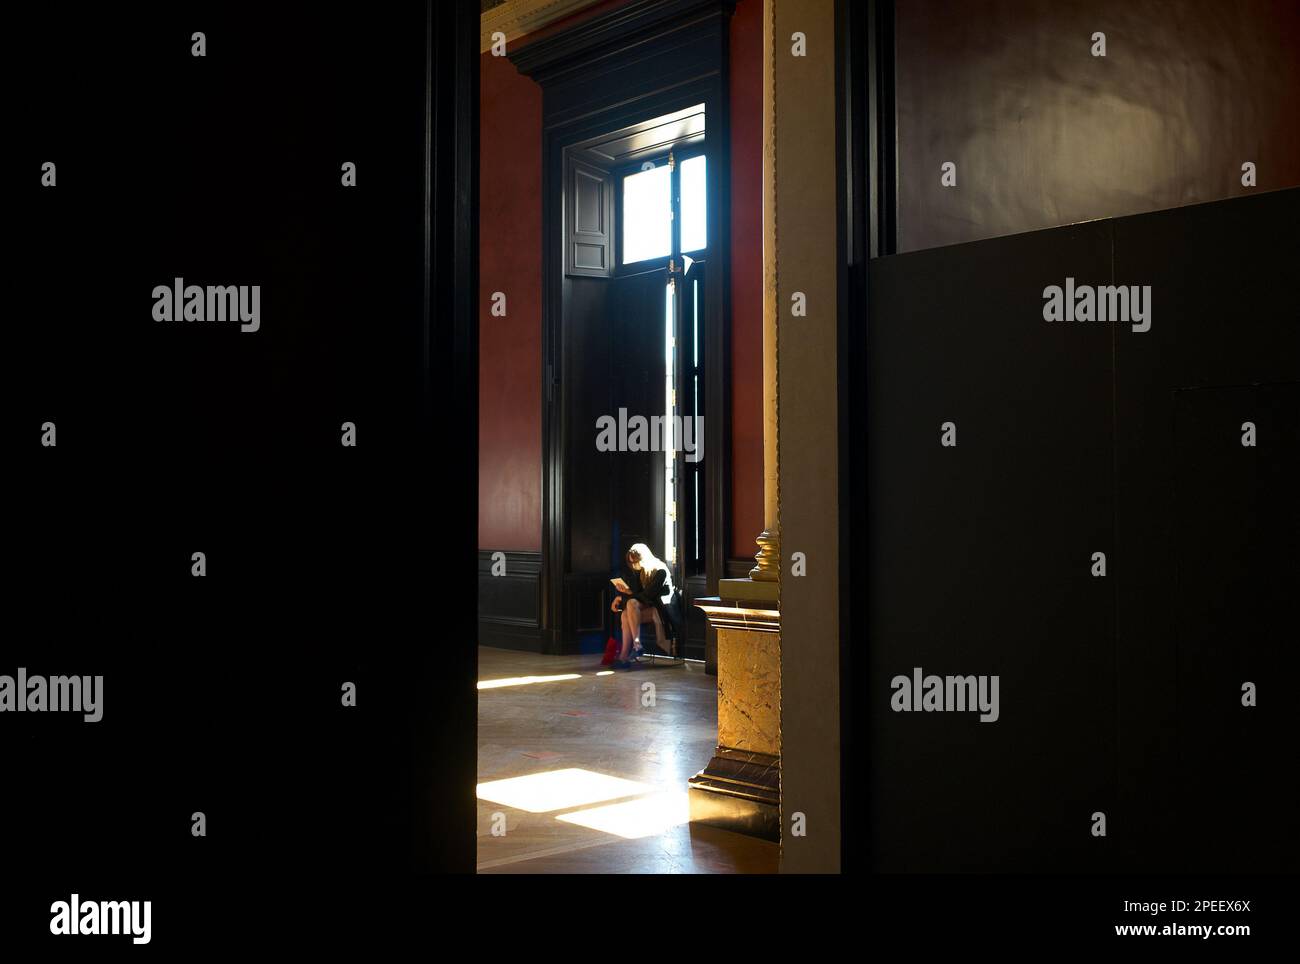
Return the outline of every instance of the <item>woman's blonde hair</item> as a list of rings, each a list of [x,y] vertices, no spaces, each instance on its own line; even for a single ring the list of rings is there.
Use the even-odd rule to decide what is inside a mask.
[[[648,585],[652,574],[657,571],[667,569],[666,564],[656,557],[646,544],[640,543],[632,545],[627,552],[628,557],[640,563],[639,577],[643,587]]]

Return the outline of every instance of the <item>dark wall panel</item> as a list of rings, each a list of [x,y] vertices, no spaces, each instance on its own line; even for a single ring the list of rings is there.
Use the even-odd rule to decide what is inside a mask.
[[[541,609],[540,575],[541,563],[540,552],[505,551],[503,560],[493,559],[498,551],[480,550],[478,570],[478,641],[480,645],[540,652],[540,618]]]
[[[870,264],[867,389],[869,578],[867,699],[872,867],[881,870],[1295,871],[1300,860],[1288,823],[1288,706],[1275,695],[1295,677],[1294,607],[1300,522],[1296,509],[1300,357],[1294,301],[1287,285],[1295,247],[1285,241],[1300,216],[1300,192],[1294,190],[879,259]],[[957,713],[896,713],[890,708],[890,679],[918,665],[932,673],[1001,673],[1001,720],[988,725]],[[1151,285],[1151,329],[1135,332],[1129,324],[1043,321],[1043,289],[1068,277],[1081,283]],[[1275,697],[1243,708],[1240,689],[1247,680]],[[956,422],[958,447],[939,447],[939,422]],[[1089,574],[1094,551],[1107,553],[1106,578]],[[1106,839],[1090,834],[1093,811],[1106,813]],[[1256,424],[1257,446],[1241,446],[1243,421]]]
[[[1177,820],[1169,867],[1220,872],[1295,871],[1294,751],[1278,737],[1296,729],[1285,687],[1295,676],[1295,597],[1300,581],[1296,539],[1300,441],[1300,386],[1294,384],[1200,389],[1174,392],[1174,496],[1166,510],[1174,525],[1175,561],[1168,577],[1173,584],[1177,753],[1174,761]],[[1261,437],[1255,449],[1241,446],[1241,422],[1253,420]],[[1253,683],[1261,694],[1256,708],[1242,706],[1243,684]],[[1275,515],[1278,506],[1290,510],[1290,518]]]
[[[1089,575],[1091,552],[1110,550],[1111,343],[1109,329],[1049,325],[1042,320],[1042,288],[1071,274],[1101,278],[1109,271],[1109,240],[1104,225],[1086,225],[1047,235],[1030,235],[873,262],[869,345],[868,637],[870,656],[871,847],[878,870],[1083,870],[1097,863],[1087,817],[1113,799],[1113,652],[1109,646],[1114,603],[1109,582]],[[982,724],[970,713],[893,712],[890,680],[916,667],[928,674],[1000,676],[1000,719]],[[957,447],[941,447],[941,424],[955,422]]]
[[[1294,300],[1282,281],[1294,273],[1296,245],[1287,242],[1300,218],[1300,191],[1293,190],[1116,220],[1113,225],[1116,281],[1152,285],[1152,329],[1141,334],[1121,329],[1116,335],[1117,486],[1118,660],[1120,675],[1120,774],[1133,818],[1124,853],[1139,867],[1168,866],[1164,861],[1206,859],[1244,830],[1238,820],[1226,818],[1189,853],[1185,843],[1202,811],[1197,796],[1171,790],[1181,782],[1179,754],[1194,755],[1199,747],[1185,729],[1192,718],[1215,719],[1223,705],[1198,705],[1184,689],[1184,657],[1219,655],[1206,666],[1221,684],[1233,683],[1234,653],[1284,624],[1279,588],[1296,585],[1294,498],[1278,503],[1277,478],[1297,456],[1284,422],[1256,387],[1300,381],[1300,332]],[[1255,601],[1231,616],[1225,611],[1187,637],[1169,617],[1190,618],[1193,606],[1234,596],[1232,586],[1253,578]],[[1261,441],[1254,449],[1241,447],[1241,422],[1256,421]],[[1276,708],[1265,701],[1251,718],[1259,728]],[[1289,559],[1281,554],[1277,539],[1290,539]],[[1261,471],[1269,486],[1242,473]],[[1265,651],[1281,659],[1275,639]],[[1211,758],[1216,743],[1199,745]],[[1243,788],[1243,799],[1263,800]]]

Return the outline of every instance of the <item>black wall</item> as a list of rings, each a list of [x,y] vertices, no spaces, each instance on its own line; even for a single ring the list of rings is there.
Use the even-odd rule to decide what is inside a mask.
[[[47,5],[11,24],[10,38],[24,55],[9,88],[20,89],[5,179],[16,188],[8,350],[4,354],[12,507],[5,577],[13,599],[2,673],[104,674],[105,718],[95,725],[45,713],[0,718],[7,768],[3,825],[17,865],[52,869],[54,892],[154,898],[157,919],[179,922],[192,887],[242,880],[255,909],[257,888],[278,877],[325,874],[345,891],[369,873],[473,869],[474,843],[474,534],[473,513],[452,511],[475,500],[474,165],[477,12],[367,9],[340,16],[309,5],[177,7],[95,13]],[[188,284],[261,285],[261,330],[245,333],[230,323],[153,321],[151,289],[178,276]],[[48,925],[49,889],[29,889],[41,912],[25,922]],[[40,446],[42,421],[57,423],[57,448]],[[358,707],[341,707],[342,682],[357,683]],[[341,422],[356,423],[358,447],[341,447]],[[208,837],[191,837],[191,812],[206,813]],[[40,186],[40,164],[57,163],[57,187]],[[357,164],[357,188],[340,185],[342,162]],[[192,577],[192,552],[206,552],[208,576]],[[193,31],[206,33],[207,56],[191,57]]]
[[[1298,864],[1296,837],[1288,827],[1290,748],[1295,731],[1287,690],[1295,669],[1296,491],[1300,491],[1300,344],[1292,289],[1300,191],[1280,192],[877,259],[869,264],[865,374],[866,484],[854,494],[867,500],[868,587],[865,632],[854,641],[869,654],[855,664],[856,740],[867,749],[867,797],[856,801],[868,824],[867,865],[882,871],[1293,871]],[[893,712],[890,680],[919,666],[928,674],[1000,674],[1001,719],[987,724],[966,713]],[[1042,291],[1069,276],[1081,283],[1151,285],[1153,325],[1146,333],[1106,322],[1044,322]],[[940,447],[940,424],[956,422],[957,447]],[[1259,686],[1258,707],[1240,705],[1245,680]],[[1243,421],[1257,424],[1258,446],[1241,446]],[[1105,578],[1090,575],[1092,552],[1108,557]],[[1093,812],[1106,813],[1107,837],[1091,835]]]

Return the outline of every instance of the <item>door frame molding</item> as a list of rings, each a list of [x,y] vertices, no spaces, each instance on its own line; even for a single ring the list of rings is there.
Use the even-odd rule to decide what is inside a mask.
[[[422,266],[419,444],[420,452],[465,451],[465,466],[443,482],[460,502],[471,505],[478,492],[479,325],[476,307],[479,281],[479,57],[474,48],[477,16],[459,5],[449,14],[426,1],[422,195],[423,235]],[[406,798],[408,813],[396,818],[408,826],[407,864],[414,873],[448,872],[473,873],[476,860],[476,801],[472,790],[477,770],[477,646],[460,647],[451,655],[425,645],[405,668],[411,697],[403,718],[408,732],[393,735],[406,743],[411,762]],[[449,599],[476,592],[475,574],[458,553],[478,547],[476,514],[450,512],[444,542],[458,558],[445,568]],[[462,606],[452,618],[453,632],[469,631],[473,613]],[[453,400],[451,413],[434,409],[443,397]],[[416,697],[437,692],[438,700]]]
[[[866,439],[868,431],[865,372],[868,332],[872,321],[868,313],[868,261],[897,252],[897,144],[895,86],[895,0],[836,0],[837,42],[836,52],[838,208],[837,227],[839,391],[838,404],[840,560],[850,560],[869,540],[865,496],[869,470]],[[866,794],[864,760],[869,766],[864,708],[854,705],[869,688],[866,654],[866,616],[871,600],[863,600],[850,581],[851,566],[844,564],[839,575],[841,788],[841,815],[861,810]],[[841,873],[859,872],[867,868],[869,832],[856,821],[841,820]]]

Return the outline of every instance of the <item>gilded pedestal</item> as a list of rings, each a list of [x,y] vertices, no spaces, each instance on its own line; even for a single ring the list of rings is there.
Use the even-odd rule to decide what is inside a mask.
[[[718,597],[697,599],[695,605],[705,612],[718,637],[718,747],[710,763],[689,781],[690,820],[777,841],[780,835],[780,655],[779,614],[775,597],[776,584],[743,580],[720,580]]]

